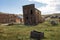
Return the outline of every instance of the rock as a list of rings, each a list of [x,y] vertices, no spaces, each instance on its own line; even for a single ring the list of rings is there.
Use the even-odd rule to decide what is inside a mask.
[[[32,32],[31,30],[30,37],[30,38],[39,40],[43,38],[44,38],[44,32],[40,32],[33,30]]]
[[[51,25],[55,26],[53,25],[58,25],[58,22],[53,20],[51,21]]]

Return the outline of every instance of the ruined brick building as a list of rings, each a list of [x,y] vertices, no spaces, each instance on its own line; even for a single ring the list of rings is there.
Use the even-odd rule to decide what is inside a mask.
[[[3,13],[0,12],[0,23],[21,23],[22,22],[22,18],[19,18],[21,17],[13,14],[9,14]]]
[[[24,24],[27,25],[35,25],[41,22],[42,22],[41,11],[40,11],[37,9],[36,9],[34,4],[29,4],[31,5],[27,5],[23,6],[23,12]]]

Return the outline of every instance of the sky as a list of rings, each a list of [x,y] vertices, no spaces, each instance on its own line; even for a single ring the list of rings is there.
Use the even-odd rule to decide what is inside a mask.
[[[0,12],[8,13],[15,14],[23,14],[23,11],[22,6],[25,5],[31,4],[35,4],[35,7],[42,12],[40,13],[43,14],[49,14],[56,13],[60,13],[60,0],[0,0]]]

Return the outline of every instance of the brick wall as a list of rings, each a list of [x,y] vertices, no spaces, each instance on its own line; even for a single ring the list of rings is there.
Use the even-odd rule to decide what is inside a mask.
[[[39,23],[41,19],[41,11],[40,11],[36,9],[34,4],[29,4],[31,5],[27,5],[23,6],[23,14],[24,20],[24,24],[29,25],[35,25]]]

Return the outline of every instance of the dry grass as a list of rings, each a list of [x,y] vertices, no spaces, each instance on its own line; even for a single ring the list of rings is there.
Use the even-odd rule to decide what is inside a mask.
[[[53,26],[48,22],[44,22],[44,23],[36,25],[37,26],[30,26],[22,25],[18,25],[6,26],[0,26],[0,40],[19,40],[17,39],[26,40],[31,40],[29,39],[30,31],[35,30],[42,32],[44,32],[44,34],[45,38],[41,40],[60,40],[60,22],[57,26]]]

